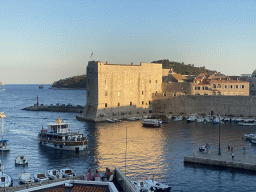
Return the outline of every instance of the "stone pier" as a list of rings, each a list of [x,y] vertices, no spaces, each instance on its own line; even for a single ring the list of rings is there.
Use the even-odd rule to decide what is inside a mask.
[[[194,154],[184,156],[184,163],[193,163],[209,165],[214,166],[220,166],[224,167],[240,169],[256,171],[256,155],[245,153],[242,151],[234,151],[235,156],[232,160],[231,152],[225,151],[226,152],[221,152],[221,155],[218,155],[218,151],[216,149],[215,151],[209,150],[207,153],[198,151],[193,153]]]

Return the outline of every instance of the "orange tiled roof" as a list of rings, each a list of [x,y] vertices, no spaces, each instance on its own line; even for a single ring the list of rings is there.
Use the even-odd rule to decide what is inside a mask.
[[[247,81],[235,80],[229,79],[231,80],[224,80],[220,79],[222,80],[211,80],[210,83],[250,83]]]

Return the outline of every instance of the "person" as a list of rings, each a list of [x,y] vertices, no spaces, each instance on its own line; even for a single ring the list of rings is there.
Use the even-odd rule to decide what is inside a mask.
[[[246,149],[247,148],[243,147],[244,152],[242,153],[245,154],[246,153]]]
[[[86,175],[87,179],[87,181],[92,181],[92,173],[91,169],[89,169]]]
[[[228,144],[228,151],[230,151],[230,146]]]
[[[106,170],[106,179],[109,180],[110,176],[113,175],[113,171],[112,173],[111,171],[108,167]]]
[[[95,180],[95,177],[101,177],[98,170],[96,170],[96,173],[94,175],[93,180]]]
[[[235,155],[233,151],[231,154],[232,156],[232,160],[233,160]]]

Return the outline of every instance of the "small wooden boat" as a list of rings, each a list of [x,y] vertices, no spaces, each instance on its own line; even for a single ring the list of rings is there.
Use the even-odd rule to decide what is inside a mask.
[[[71,176],[75,176],[76,175],[73,171],[72,169],[68,168],[63,168],[65,169],[61,169],[60,172],[64,178],[71,177]]]
[[[46,181],[50,179],[46,176],[45,172],[38,172],[34,174],[34,178],[36,182]]]
[[[49,179],[53,180],[58,178],[62,178],[62,175],[59,170],[53,169],[49,170],[47,172]]]
[[[28,164],[28,161],[26,156],[22,155],[17,157],[16,156],[15,163],[17,165],[24,165]]]
[[[115,123],[117,121],[110,119],[105,119],[110,123]]]
[[[35,181],[34,177],[33,179],[33,174],[31,173],[22,173],[22,175],[21,173],[19,177],[20,181],[20,184],[34,183]]]

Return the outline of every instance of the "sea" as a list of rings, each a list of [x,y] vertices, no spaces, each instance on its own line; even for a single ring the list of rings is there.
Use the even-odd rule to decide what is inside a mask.
[[[202,145],[209,144],[211,150],[217,150],[220,143],[222,153],[227,153],[227,145],[232,146],[235,152],[240,151],[245,147],[248,154],[256,154],[256,145],[242,139],[244,133],[255,133],[255,127],[251,126],[247,127],[228,122],[220,125],[221,126],[210,123],[188,123],[185,121],[178,122],[172,121],[164,124],[159,128],[146,128],[142,126],[140,121],[136,121],[132,122],[126,121],[115,123],[101,122],[97,123],[89,122],[84,122],[76,120],[76,113],[53,112],[39,111],[31,111],[21,110],[24,108],[36,104],[38,96],[39,105],[63,104],[82,105],[86,105],[86,90],[58,89],[50,89],[52,85],[44,85],[44,89],[39,89],[39,85],[5,85],[3,90],[0,86],[0,111],[3,111],[6,116],[3,123],[3,139],[7,140],[11,148],[9,152],[4,152],[1,160],[4,167],[4,172],[12,177],[15,185],[19,185],[19,174],[26,172],[35,173],[39,171],[44,171],[55,168],[59,169],[69,167],[73,169],[76,174],[85,174],[89,168],[103,170],[107,167],[111,169],[117,167],[131,180],[141,180],[153,177],[158,181],[171,186],[173,191],[256,191],[256,176],[255,172],[242,170],[192,164],[183,164],[184,156],[198,150]],[[84,134],[88,139],[88,147],[83,151],[78,152],[72,151],[63,151],[39,145],[37,139],[38,133],[42,127],[46,127],[48,123],[54,122],[60,117],[64,122],[69,123],[70,128]],[[15,158],[20,155],[26,155],[28,159],[28,166],[15,166]],[[220,142],[219,139],[219,129],[220,131]]]

